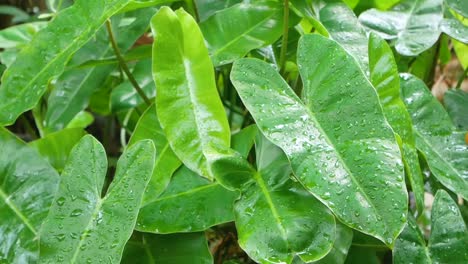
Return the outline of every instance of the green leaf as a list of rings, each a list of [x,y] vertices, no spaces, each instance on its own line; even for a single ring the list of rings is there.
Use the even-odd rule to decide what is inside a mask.
[[[120,84],[116,87],[112,89],[111,98],[111,102],[112,110],[115,112],[127,110],[138,106],[144,103],[143,100],[129,80],[127,80]],[[151,67],[152,62],[151,59],[146,59],[141,61],[137,62],[132,72],[133,76],[140,86],[148,98],[154,98],[156,95],[156,89],[152,78]]]
[[[407,198],[403,177],[403,166],[393,132],[386,122],[374,88],[370,85],[356,61],[335,42],[318,35],[306,35],[299,41],[298,62],[304,85],[304,96],[306,103],[301,102],[275,70],[265,63],[254,59],[241,59],[234,64],[231,79],[245,105],[256,121],[260,129],[269,140],[283,149],[290,160],[295,175],[307,189],[329,207],[340,220],[351,227],[374,236],[391,246],[406,222]]]
[[[85,111],[81,111],[70,121],[66,127],[66,128],[70,129],[71,128],[85,128],[92,124],[94,121],[94,116],[90,113]]]
[[[201,22],[205,20],[213,15],[217,12],[228,8],[236,4],[243,2],[242,0],[226,0],[222,1],[216,0],[195,0],[195,5],[196,3],[199,18]]]
[[[219,11],[205,21],[200,24],[200,27],[206,40],[213,64],[217,66],[230,63],[239,58],[243,57],[251,50],[271,44],[281,36],[283,24],[283,12],[280,4],[274,1],[260,1],[256,3],[252,2],[240,3],[229,8]]]
[[[459,0],[445,0],[445,3],[451,8],[460,14],[467,18],[468,18],[468,3],[467,1]]]
[[[395,46],[398,53],[407,56],[415,56],[428,49],[438,40],[440,33],[439,25],[442,20],[443,16],[442,0],[406,0],[387,11],[382,11],[375,9],[371,9],[364,12],[359,16],[359,22],[370,30],[378,34],[385,39],[395,40]]]
[[[458,59],[463,67],[463,69],[464,69],[468,68],[468,45],[455,40],[452,40],[452,43],[456,54]]]
[[[158,120],[155,106],[153,105],[148,108],[139,120],[129,142],[129,146],[130,146],[142,139],[151,139],[158,150],[155,160],[153,173],[144,195],[142,205],[155,200],[162,193],[169,183],[172,175],[180,167],[181,163],[170,147],[165,135],[160,125]]]
[[[98,0],[94,1],[78,0],[73,6],[62,11],[52,20],[46,28],[38,33],[30,44],[21,51],[16,61],[7,69],[2,77],[2,83],[0,87],[0,125],[8,125],[13,123],[20,114],[34,107],[46,90],[50,79],[62,73],[69,58],[94,35],[106,20],[127,4],[130,0]]]
[[[142,234],[136,239],[130,240],[126,246],[121,263],[136,264],[156,263],[169,264],[195,263],[200,264],[209,264],[213,263],[213,258],[209,251],[205,234],[200,232],[200,233],[173,234],[165,235]]]
[[[415,196],[416,204],[419,214],[424,208],[424,185],[423,178],[419,164],[419,159],[415,144],[411,118],[402,99],[400,97],[400,84],[397,65],[392,52],[386,41],[382,39],[372,32],[369,39],[369,55],[370,77],[371,82],[376,89],[378,93],[381,104],[383,108],[385,117],[395,132],[399,135],[402,140],[400,148],[403,155],[403,160],[408,178]]]
[[[431,234],[427,246],[423,236],[414,220],[409,217],[408,225],[397,240],[393,254],[395,264],[402,263],[464,263],[468,261],[468,250],[466,246],[468,243],[468,231],[462,217],[459,209],[456,203],[452,199],[446,191],[440,190],[436,195],[432,210]]]
[[[320,21],[327,30],[330,35],[330,37],[342,45],[351,55],[355,57],[362,67],[364,71],[368,71],[368,54],[367,49],[368,41],[365,30],[360,24],[356,16],[350,8],[344,3],[340,1],[327,2],[319,11],[319,17]]]
[[[64,168],[70,152],[74,145],[85,135],[85,131],[81,128],[72,128],[68,129],[65,129],[61,131],[49,134],[43,138],[30,142],[29,145],[37,150],[58,172],[61,172]]]
[[[310,194],[298,183],[291,180],[289,176],[292,172],[287,158],[281,150],[264,138],[257,137],[256,145],[258,173],[253,174],[249,184],[245,185],[241,190],[242,194],[240,198],[235,204],[235,219],[240,245],[252,259],[260,263],[290,263],[296,254],[303,260],[307,262],[317,260],[323,257],[331,250],[335,236],[335,221],[333,216],[327,208]]]
[[[431,93],[423,82],[410,74],[403,74],[401,77],[401,94],[404,100],[413,122],[417,148],[424,154],[430,169],[434,175],[444,186],[458,194],[462,195],[464,199],[468,199],[468,146],[465,142],[465,133],[455,131],[456,129],[449,116],[443,107]]]
[[[216,182],[211,182],[206,179],[201,177],[183,165],[174,175],[169,185],[161,196],[157,199],[144,205],[140,210],[137,223],[136,230],[146,232],[165,234],[170,233],[203,231],[212,226],[228,222],[233,221],[233,203],[238,197],[240,193],[228,191]]]
[[[107,65],[99,67],[85,68],[78,68],[74,67],[92,59],[98,59],[110,56],[114,54],[105,27],[102,27],[97,33],[95,37],[79,50],[75,54],[68,65],[70,69],[66,71],[59,77],[55,83],[55,87],[48,99],[48,108],[45,117],[44,124],[47,131],[50,132],[59,130],[65,127],[78,113],[86,108],[93,93],[103,86],[105,81],[115,68],[116,70],[116,65]],[[154,13],[154,9],[150,8],[136,11],[117,16],[113,21],[113,30],[120,50],[123,52],[130,48],[134,43],[147,29],[149,20]]]
[[[245,158],[247,158],[250,151],[254,144],[258,131],[256,125],[251,125],[247,127],[246,127],[239,132],[233,135],[231,139],[232,147],[234,149]]]
[[[131,0],[124,8],[120,10],[121,13],[126,12],[127,12],[138,9],[142,9],[154,6],[166,4],[169,4],[173,2],[175,2],[178,0]]]
[[[365,248],[353,246],[349,249],[348,255],[346,259],[345,264],[360,264],[364,263],[369,264],[381,264],[381,262],[377,256],[376,252],[374,249],[370,248]]]
[[[0,127],[0,213],[0,263],[33,263],[37,261],[39,250],[39,245],[37,237],[43,221],[46,217],[58,186],[60,178],[56,171],[32,148],[27,145],[5,129]]]
[[[194,19],[182,9],[173,12],[169,7],[162,7],[152,19],[151,23],[155,39],[153,46],[153,75],[157,89],[156,106],[159,120],[169,142],[175,153],[188,168],[209,179],[214,179],[207,162],[206,152],[211,144],[223,147],[230,147],[230,131],[224,108],[218,94],[214,78],[214,70],[204,43],[203,37]]]
[[[9,27],[0,31],[0,48],[5,49],[16,48],[20,48],[29,43],[35,34],[39,31],[47,26],[47,22],[34,22],[30,23],[22,24],[10,27]]]
[[[460,89],[450,89],[445,93],[443,98],[445,107],[453,122],[456,125],[457,129],[464,130],[468,131],[468,93]]]
[[[313,263],[318,264],[329,264],[344,263],[352,243],[353,234],[352,230],[347,227],[343,224],[337,223],[336,228],[336,237],[333,246],[332,250],[322,259]]]
[[[41,230],[40,253],[40,263],[80,263],[94,261],[102,262],[106,261],[118,263],[125,245],[132,233],[144,191],[153,169],[155,150],[151,140],[141,141],[128,149],[124,153],[118,162],[115,177],[103,199],[101,193],[107,170],[107,163],[105,151],[101,144],[91,136],[86,136],[73,148],[68,162],[62,176],[59,188],[49,214]]]
[[[13,23],[17,23],[26,21],[30,19],[30,17],[28,13],[21,9],[14,6],[11,6],[11,4],[9,5],[0,5],[0,14],[8,15],[13,16],[12,21]]]
[[[468,27],[461,23],[458,19],[452,18],[448,19],[444,19],[441,23],[440,25],[441,31],[445,33],[451,37],[457,40],[466,44],[468,44]]]

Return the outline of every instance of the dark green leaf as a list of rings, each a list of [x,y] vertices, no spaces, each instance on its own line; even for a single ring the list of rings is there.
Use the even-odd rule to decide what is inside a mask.
[[[465,17],[468,18],[468,2],[463,0],[445,0],[445,3],[451,8]]]
[[[125,151],[118,162],[115,177],[109,188],[105,197],[101,199],[101,193],[107,169],[107,163],[105,151],[101,144],[91,136],[85,136],[73,149],[63,173],[59,188],[49,214],[41,230],[40,253],[40,263],[79,263],[96,261],[118,263],[125,245],[133,230],[144,191],[153,169],[155,152],[154,145],[148,140],[137,143]]]

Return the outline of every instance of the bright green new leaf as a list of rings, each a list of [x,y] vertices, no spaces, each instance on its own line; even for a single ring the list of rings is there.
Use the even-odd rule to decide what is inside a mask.
[[[75,115],[75,117],[68,123],[69,124],[65,127],[69,129],[74,128],[82,128],[82,129],[86,128],[94,122],[94,117],[90,112],[82,111]]]
[[[424,154],[431,171],[438,180],[449,189],[458,194],[462,195],[464,199],[468,199],[468,146],[465,141],[465,132],[458,132],[444,108],[431,93],[424,83],[417,78],[409,74],[401,74],[401,94],[404,100],[413,122],[417,148]]]
[[[59,176],[52,166],[32,148],[28,146],[5,129],[0,127],[0,144],[1,148],[0,155],[0,263],[33,263],[37,261],[39,250],[39,244],[37,239],[39,231],[43,222],[46,217],[59,183]]]
[[[58,172],[61,172],[64,168],[71,150],[78,141],[85,135],[85,131],[81,128],[71,128],[69,129],[65,129],[58,132],[52,133],[48,135],[43,138],[30,142],[29,145],[37,150]]]
[[[200,264],[209,264],[213,263],[213,257],[212,257],[207,244],[207,240],[204,233],[198,233],[174,234],[163,235],[147,234],[141,234],[135,239],[130,240],[127,244],[124,251],[121,263],[124,264],[148,264],[146,263],[177,264],[193,263]]]
[[[84,136],[73,149],[67,164],[62,175],[61,182],[48,216],[43,225],[40,236],[40,263],[64,263],[107,262],[118,263],[125,245],[132,233],[144,191],[153,169],[155,152],[154,145],[148,140],[138,142],[125,151],[118,162],[115,177],[108,189],[105,198],[100,198],[107,170],[107,163],[105,151],[101,144],[91,136]]]
[[[271,44],[281,36],[283,24],[283,16],[282,5],[275,1],[256,1],[252,2],[243,2],[218,12],[199,25],[206,40],[209,51],[214,65],[217,66],[233,62],[234,60],[242,57],[252,50],[258,48]]]
[[[464,69],[468,68],[468,45],[465,44],[455,40],[452,40],[452,42],[456,55]]]
[[[353,228],[374,236],[391,246],[406,222],[407,201],[401,157],[393,132],[386,122],[374,88],[370,85],[356,61],[335,42],[318,35],[306,35],[300,40],[298,54],[298,63],[303,81],[305,103],[301,102],[276,71],[267,64],[256,59],[243,59],[235,62],[231,75],[231,79],[245,105],[256,121],[260,129],[269,140],[283,149],[290,160],[294,172],[299,181],[313,194],[329,207],[340,220]]]
[[[318,14],[320,21],[327,30],[330,35],[330,37],[342,45],[350,54],[354,56],[363,68],[364,71],[368,71],[368,54],[367,49],[368,41],[365,30],[360,24],[356,16],[350,8],[344,3],[340,1],[329,1],[320,10]]]
[[[130,146],[139,141],[145,139],[151,139],[158,150],[156,155],[153,173],[143,198],[143,205],[158,198],[158,196],[162,193],[169,183],[172,175],[180,167],[181,163],[170,147],[165,135],[160,125],[158,120],[155,106],[153,105],[147,109],[141,117],[138,122],[128,144]]]
[[[136,230],[146,232],[165,234],[169,233],[192,232],[203,231],[212,226],[232,221],[234,217],[233,214],[233,203],[238,197],[240,193],[228,191],[216,182],[211,182],[183,166],[174,175],[170,183],[164,192],[156,199],[144,205],[140,210],[137,223]]]
[[[381,104],[383,108],[385,117],[395,132],[399,135],[402,140],[400,148],[403,155],[403,160],[408,177],[415,197],[417,208],[420,214],[424,208],[424,184],[419,162],[418,154],[416,149],[411,118],[402,99],[400,97],[400,84],[397,66],[391,50],[386,41],[373,33],[371,33],[369,40],[369,55],[370,79],[378,94]]]
[[[175,2],[178,0],[131,0],[124,8],[119,11],[122,12],[128,12],[133,10],[146,8],[156,6],[165,4],[169,4],[173,2]]]
[[[430,237],[427,245],[425,240],[413,218],[409,218],[408,225],[397,240],[393,254],[395,264],[404,263],[464,263],[468,262],[468,249],[466,246],[468,243],[468,230],[457,205],[452,199],[447,192],[441,190],[437,192],[433,205],[431,217],[432,220]]]
[[[359,17],[359,22],[370,30],[375,32],[385,39],[396,40],[395,46],[398,53],[407,56],[415,56],[428,49],[434,45],[438,39],[440,34],[439,24],[442,20],[443,16],[442,0],[405,0],[387,11],[382,11],[375,9],[370,9],[362,13]]]
[[[446,92],[443,99],[445,107],[453,122],[456,125],[457,129],[468,131],[468,93],[460,89],[451,89]]]
[[[448,19],[444,19],[441,23],[440,25],[441,31],[445,33],[451,37],[457,40],[466,44],[468,44],[468,27],[466,26],[456,18],[450,18]]]
[[[206,156],[206,152],[211,144],[228,148],[230,144],[230,131],[226,115],[215,84],[213,66],[208,55],[208,51],[205,46],[203,37],[194,19],[182,9],[173,12],[169,7],[162,7],[151,21],[152,28],[155,38],[153,46],[153,75],[157,89],[156,104],[158,117],[170,144],[175,153],[188,168],[209,179],[213,179]]]
[[[73,67],[91,60],[112,56],[114,52],[109,42],[109,38],[104,26],[97,33],[95,37],[79,50],[75,54],[68,65],[70,69],[65,71],[54,83],[54,89],[48,99],[47,103],[48,107],[45,115],[44,126],[48,132],[56,131],[64,128],[77,114],[88,106],[91,95],[101,88],[108,77],[116,67],[115,65],[106,65],[98,67],[80,68]],[[119,15],[112,19],[112,27],[120,50],[123,52],[129,49],[140,36],[145,32],[148,27],[148,22],[156,9],[149,8],[127,13],[123,15]]]
[[[34,107],[46,90],[50,79],[62,73],[69,58],[94,35],[105,21],[127,4],[131,0],[97,0],[93,1],[83,0],[77,0],[73,6],[62,11],[53,19],[45,29],[40,31],[29,45],[22,49],[15,62],[7,69],[2,77],[2,83],[0,87],[0,125],[12,124],[20,114]]]
[[[258,173],[253,174],[250,180],[241,190],[242,195],[235,205],[235,219],[239,240],[239,244],[251,258],[260,263],[290,263],[296,254],[303,260],[308,262],[320,259],[326,255],[331,249],[335,238],[335,221],[333,216],[327,208],[308,192],[298,183],[293,181],[289,176],[292,172],[288,159],[281,150],[263,137],[258,137],[256,143],[257,163]]]

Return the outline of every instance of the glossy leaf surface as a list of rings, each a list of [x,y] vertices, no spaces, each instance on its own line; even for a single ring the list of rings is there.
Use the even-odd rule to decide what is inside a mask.
[[[468,18],[468,2],[461,0],[445,0],[445,2],[449,7],[453,9],[460,14]]]
[[[238,197],[240,193],[228,191],[216,182],[211,182],[206,179],[201,177],[183,165],[174,175],[170,183],[164,192],[156,199],[144,205],[140,210],[136,230],[146,232],[165,234],[170,233],[202,231],[212,226],[232,221],[234,219],[233,212],[233,203]]]
[[[147,109],[138,122],[128,144],[130,146],[139,141],[139,140],[148,139],[152,140],[157,149],[157,153],[155,157],[155,161],[153,173],[143,198],[143,205],[158,198],[158,197],[164,190],[167,186],[174,172],[180,167],[181,163],[170,147],[165,135],[159,123],[156,112],[156,107],[153,105]]]
[[[453,122],[458,129],[468,131],[468,93],[460,89],[452,89],[447,91],[444,95],[444,103],[445,107]]]
[[[250,182],[241,189],[242,195],[235,205],[235,218],[239,239],[239,244],[249,255],[253,259],[261,263],[290,263],[296,254],[302,259],[308,262],[320,259],[330,251],[335,237],[335,221],[333,216],[326,207],[317,200],[298,183],[291,180],[289,176],[292,172],[287,158],[281,150],[264,138],[258,137],[256,145],[258,173],[254,174]]]
[[[412,187],[419,213],[424,209],[424,184],[419,162],[418,154],[416,149],[411,118],[402,99],[400,97],[400,84],[397,66],[391,50],[387,43],[372,32],[369,39],[369,54],[370,76],[371,82],[376,89],[378,93],[381,104],[383,108],[385,117],[395,132],[399,135],[402,140],[400,148],[403,155],[403,160],[408,178]]]
[[[40,30],[47,26],[47,22],[31,22],[33,23],[28,23],[10,27],[2,30],[0,30],[0,48],[4,49],[13,48],[20,48],[31,41],[32,37]]]
[[[442,31],[443,32],[455,39],[466,44],[468,44],[468,26],[466,26],[461,22],[455,18],[451,18],[449,19],[444,19],[441,23],[440,27]]]
[[[455,131],[456,129],[449,116],[443,107],[431,93],[424,83],[420,80],[413,76],[408,74],[403,74],[401,77],[401,93],[413,122],[417,148],[424,154],[431,171],[438,180],[448,188],[456,193],[461,195],[468,200],[468,146],[465,141],[465,133]]]
[[[174,12],[169,8],[163,6],[154,17],[151,22],[155,40],[153,47],[153,75],[157,89],[156,104],[158,117],[170,144],[175,153],[188,168],[209,179],[214,178],[210,171],[206,156],[206,152],[210,144],[229,148],[230,142],[229,126],[223,106],[218,94],[215,83],[213,66],[208,55],[208,51],[205,46],[203,37],[194,19],[187,13],[181,9]]]
[[[409,218],[408,225],[397,240],[393,254],[395,264],[402,263],[463,263],[468,261],[468,251],[466,247],[468,240],[468,231],[456,203],[452,199],[447,192],[442,190],[437,192],[433,206],[432,215],[431,233],[427,245],[425,240],[413,218]]]
[[[46,137],[39,139],[29,143],[30,146],[38,151],[57,171],[61,172],[64,168],[70,152],[74,145],[85,135],[85,131],[80,128],[72,128],[70,129],[65,129],[61,131],[47,135]]]
[[[342,45],[349,53],[355,57],[363,68],[364,72],[368,70],[368,56],[367,47],[368,41],[365,30],[360,24],[356,16],[350,8],[344,3],[340,1],[329,1],[320,9],[319,14],[320,21],[327,30],[330,35],[330,37]]]
[[[322,259],[312,263],[321,264],[329,264],[344,263],[351,245],[352,244],[353,232],[352,230],[343,224],[337,223],[336,228],[336,233],[334,242],[333,247],[329,253]]]
[[[229,63],[244,56],[250,51],[270,44],[277,40],[282,35],[283,16],[283,12],[280,4],[274,1],[254,1],[252,2],[244,2],[220,11],[216,13],[201,24],[200,27],[206,40],[213,64],[217,66]]]
[[[439,37],[440,33],[439,25],[442,20],[443,16],[442,0],[405,0],[387,11],[382,11],[375,9],[370,9],[364,12],[359,16],[359,20],[364,26],[378,34],[385,39],[396,40],[395,46],[398,53],[407,56],[415,56],[428,49],[436,42]]]
[[[113,55],[114,53],[110,44],[108,34],[104,26],[97,33],[95,38],[92,39],[78,51],[76,53],[68,64],[70,69],[65,71],[56,81],[54,85],[55,87],[48,99],[48,106],[44,122],[45,127],[48,132],[56,131],[65,127],[77,114],[88,106],[91,95],[101,88],[108,77],[116,67],[115,65],[106,65],[98,67],[82,68],[76,68],[74,67],[87,61],[99,59]],[[123,52],[130,48],[136,40],[147,29],[149,20],[154,13],[154,9],[144,9],[117,16],[111,20],[114,33],[119,49]]]
[[[403,179],[403,166],[400,161],[400,154],[392,131],[386,122],[373,87],[369,84],[356,61],[335,42],[317,35],[306,35],[299,41],[298,62],[304,85],[304,93],[305,103],[301,102],[276,71],[267,64],[253,59],[243,59],[235,62],[231,75],[231,79],[244,103],[267,138],[283,149],[290,161],[295,175],[307,189],[331,209],[338,218],[351,227],[372,235],[391,245],[404,225],[407,206],[407,196]]]
[[[148,264],[152,263],[173,264],[193,263],[200,264],[209,264],[213,263],[213,258],[210,253],[204,233],[198,233],[174,234],[164,235],[142,234],[135,239],[130,240],[126,245],[121,264]]]
[[[215,0],[195,0],[195,4],[197,5],[198,16],[199,16],[200,21],[203,21],[215,14],[218,11],[226,9],[236,4],[243,2],[242,0],[227,0],[223,1]]]
[[[40,253],[40,263],[79,263],[92,261],[102,261],[119,262],[126,242],[131,236],[145,188],[149,180],[153,169],[155,150],[151,140],[141,141],[128,149],[118,161],[115,178],[111,184],[104,198],[100,197],[107,169],[107,162],[104,149],[100,143],[91,136],[85,136],[73,149],[66,167],[64,170],[58,191],[53,203],[49,214],[41,230]]]
[[[5,72],[2,78],[2,83],[0,87],[0,124],[5,125],[13,123],[21,113],[34,107],[46,89],[50,79],[62,73],[69,58],[75,52],[89,40],[106,20],[127,4],[130,0],[99,0],[93,1],[79,0],[72,6],[59,13],[49,24],[46,29],[40,31],[29,45],[22,50],[17,59]]]
[[[5,129],[0,127],[0,216],[0,263],[29,263],[37,261],[39,250],[39,244],[36,238],[43,222],[46,217],[58,186],[60,178],[58,174],[48,162],[38,154],[36,150],[28,146]]]

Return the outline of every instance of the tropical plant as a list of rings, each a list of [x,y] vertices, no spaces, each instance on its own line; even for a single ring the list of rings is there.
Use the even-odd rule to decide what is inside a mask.
[[[48,9],[32,15],[15,8],[0,7],[16,17],[15,24],[0,31],[1,76],[0,95],[0,263],[312,263],[468,263],[468,80],[468,1],[451,0],[399,0],[385,1],[357,0],[183,0],[47,0]]]

